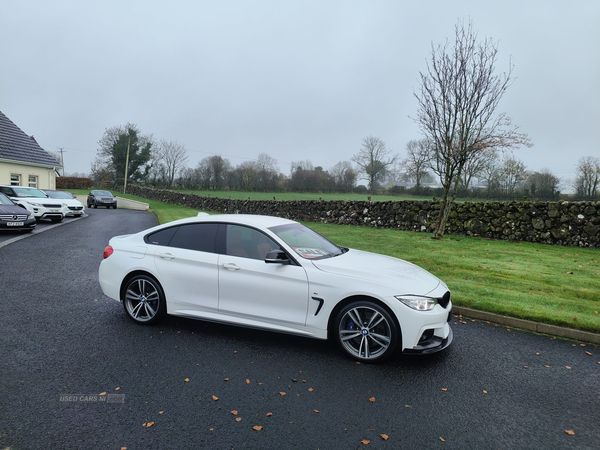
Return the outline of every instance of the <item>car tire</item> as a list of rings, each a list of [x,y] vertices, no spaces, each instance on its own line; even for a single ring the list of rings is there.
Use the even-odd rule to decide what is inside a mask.
[[[98,207],[96,203],[94,202],[93,204],[93,208],[97,208]]]
[[[160,285],[156,279],[146,275],[137,275],[127,281],[122,293],[122,299],[124,308],[128,316],[135,322],[141,324],[150,324],[158,322],[166,316],[166,302],[164,293]]]
[[[117,205],[115,205],[117,204],[113,205],[113,209],[117,209]]]
[[[336,341],[345,354],[356,361],[367,363],[375,363],[380,362],[388,358],[393,354],[401,339],[399,326],[386,308],[373,301],[363,300],[350,303],[342,308],[338,313],[333,324],[333,333]]]

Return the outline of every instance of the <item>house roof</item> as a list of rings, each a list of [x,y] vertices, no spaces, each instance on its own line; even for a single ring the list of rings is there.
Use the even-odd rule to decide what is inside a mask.
[[[55,167],[63,167],[60,163],[39,145],[33,137],[26,134],[0,111],[0,159],[11,160],[17,162],[23,162],[31,164]]]

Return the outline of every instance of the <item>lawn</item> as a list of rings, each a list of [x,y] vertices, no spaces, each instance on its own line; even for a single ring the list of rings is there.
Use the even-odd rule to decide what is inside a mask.
[[[429,234],[361,227],[308,223],[306,224],[340,245],[393,256],[410,261],[433,273],[446,282],[453,293],[453,304],[524,319],[600,333],[600,250],[492,240],[451,235],[442,240],[433,240]],[[198,214],[196,210],[121,194],[116,195],[147,202],[161,223]]]

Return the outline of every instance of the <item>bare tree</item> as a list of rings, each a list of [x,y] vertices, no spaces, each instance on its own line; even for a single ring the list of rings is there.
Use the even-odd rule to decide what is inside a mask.
[[[514,196],[520,184],[527,179],[528,174],[524,163],[511,156],[506,156],[503,162],[503,166],[499,170],[499,179],[500,187],[505,196],[511,197]]]
[[[593,199],[598,195],[600,188],[600,158],[587,156],[589,157],[582,157],[578,162],[576,170],[577,175],[574,183],[574,187],[576,191],[576,195],[580,198],[587,199]]]
[[[366,137],[362,141],[362,146],[358,153],[352,157],[352,161],[356,163],[359,169],[359,174],[368,181],[369,192],[372,193],[376,187],[377,182],[382,180],[386,175],[388,168],[394,165],[398,156],[392,156],[391,151],[387,149],[386,144],[380,139],[371,135]]]
[[[188,160],[188,154],[185,146],[175,141],[171,141],[161,140],[157,153],[158,155],[158,159],[162,164],[164,168],[165,174],[164,178],[168,187],[172,186],[176,174],[182,170],[186,165]]]
[[[427,73],[420,72],[420,90],[414,94],[419,105],[416,121],[425,137],[431,142],[434,153],[432,165],[439,176],[444,192],[434,234],[439,238],[443,237],[447,220],[456,194],[465,164],[475,156],[489,149],[517,148],[521,145],[531,146],[528,136],[518,131],[518,127],[512,125],[510,118],[504,113],[496,114],[500,99],[511,84],[512,64],[500,75],[494,74],[497,55],[497,45],[489,38],[479,42],[477,33],[473,31],[472,22],[459,21],[455,27],[455,40],[453,49],[447,40],[445,45],[431,46],[431,61],[427,65]]]
[[[403,170],[415,180],[415,187],[419,188],[424,177],[428,176],[429,162],[431,155],[431,150],[429,142],[425,139],[419,140],[411,140],[406,144],[407,156],[403,163]]]
[[[460,184],[466,189],[468,189],[473,178],[480,178],[481,175],[485,173],[486,169],[498,159],[498,151],[493,148],[489,148],[473,155],[473,157],[466,161],[463,169]]]
[[[277,179],[279,174],[279,167],[276,159],[265,153],[259,154],[255,163],[255,167],[258,177],[258,188],[265,191],[273,190],[275,188]]]
[[[294,172],[298,170],[307,170],[311,171],[314,170],[314,166],[312,162],[309,160],[304,160],[302,161],[292,161],[290,167],[290,175],[293,175]]]
[[[356,182],[357,174],[351,163],[348,161],[340,161],[329,171],[334,178],[336,190],[339,192],[351,192]]]
[[[558,200],[560,193],[559,187],[561,179],[556,176],[547,168],[544,168],[540,171],[530,173],[526,181],[528,193],[533,198],[544,200]]]

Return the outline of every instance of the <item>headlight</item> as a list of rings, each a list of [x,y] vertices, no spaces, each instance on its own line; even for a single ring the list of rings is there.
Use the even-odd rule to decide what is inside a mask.
[[[32,206],[39,207],[43,206],[43,203],[38,203],[30,202],[28,203]]]
[[[421,311],[427,311],[433,309],[437,303],[437,299],[423,296],[413,295],[400,295],[395,297],[407,306],[413,309]]]

